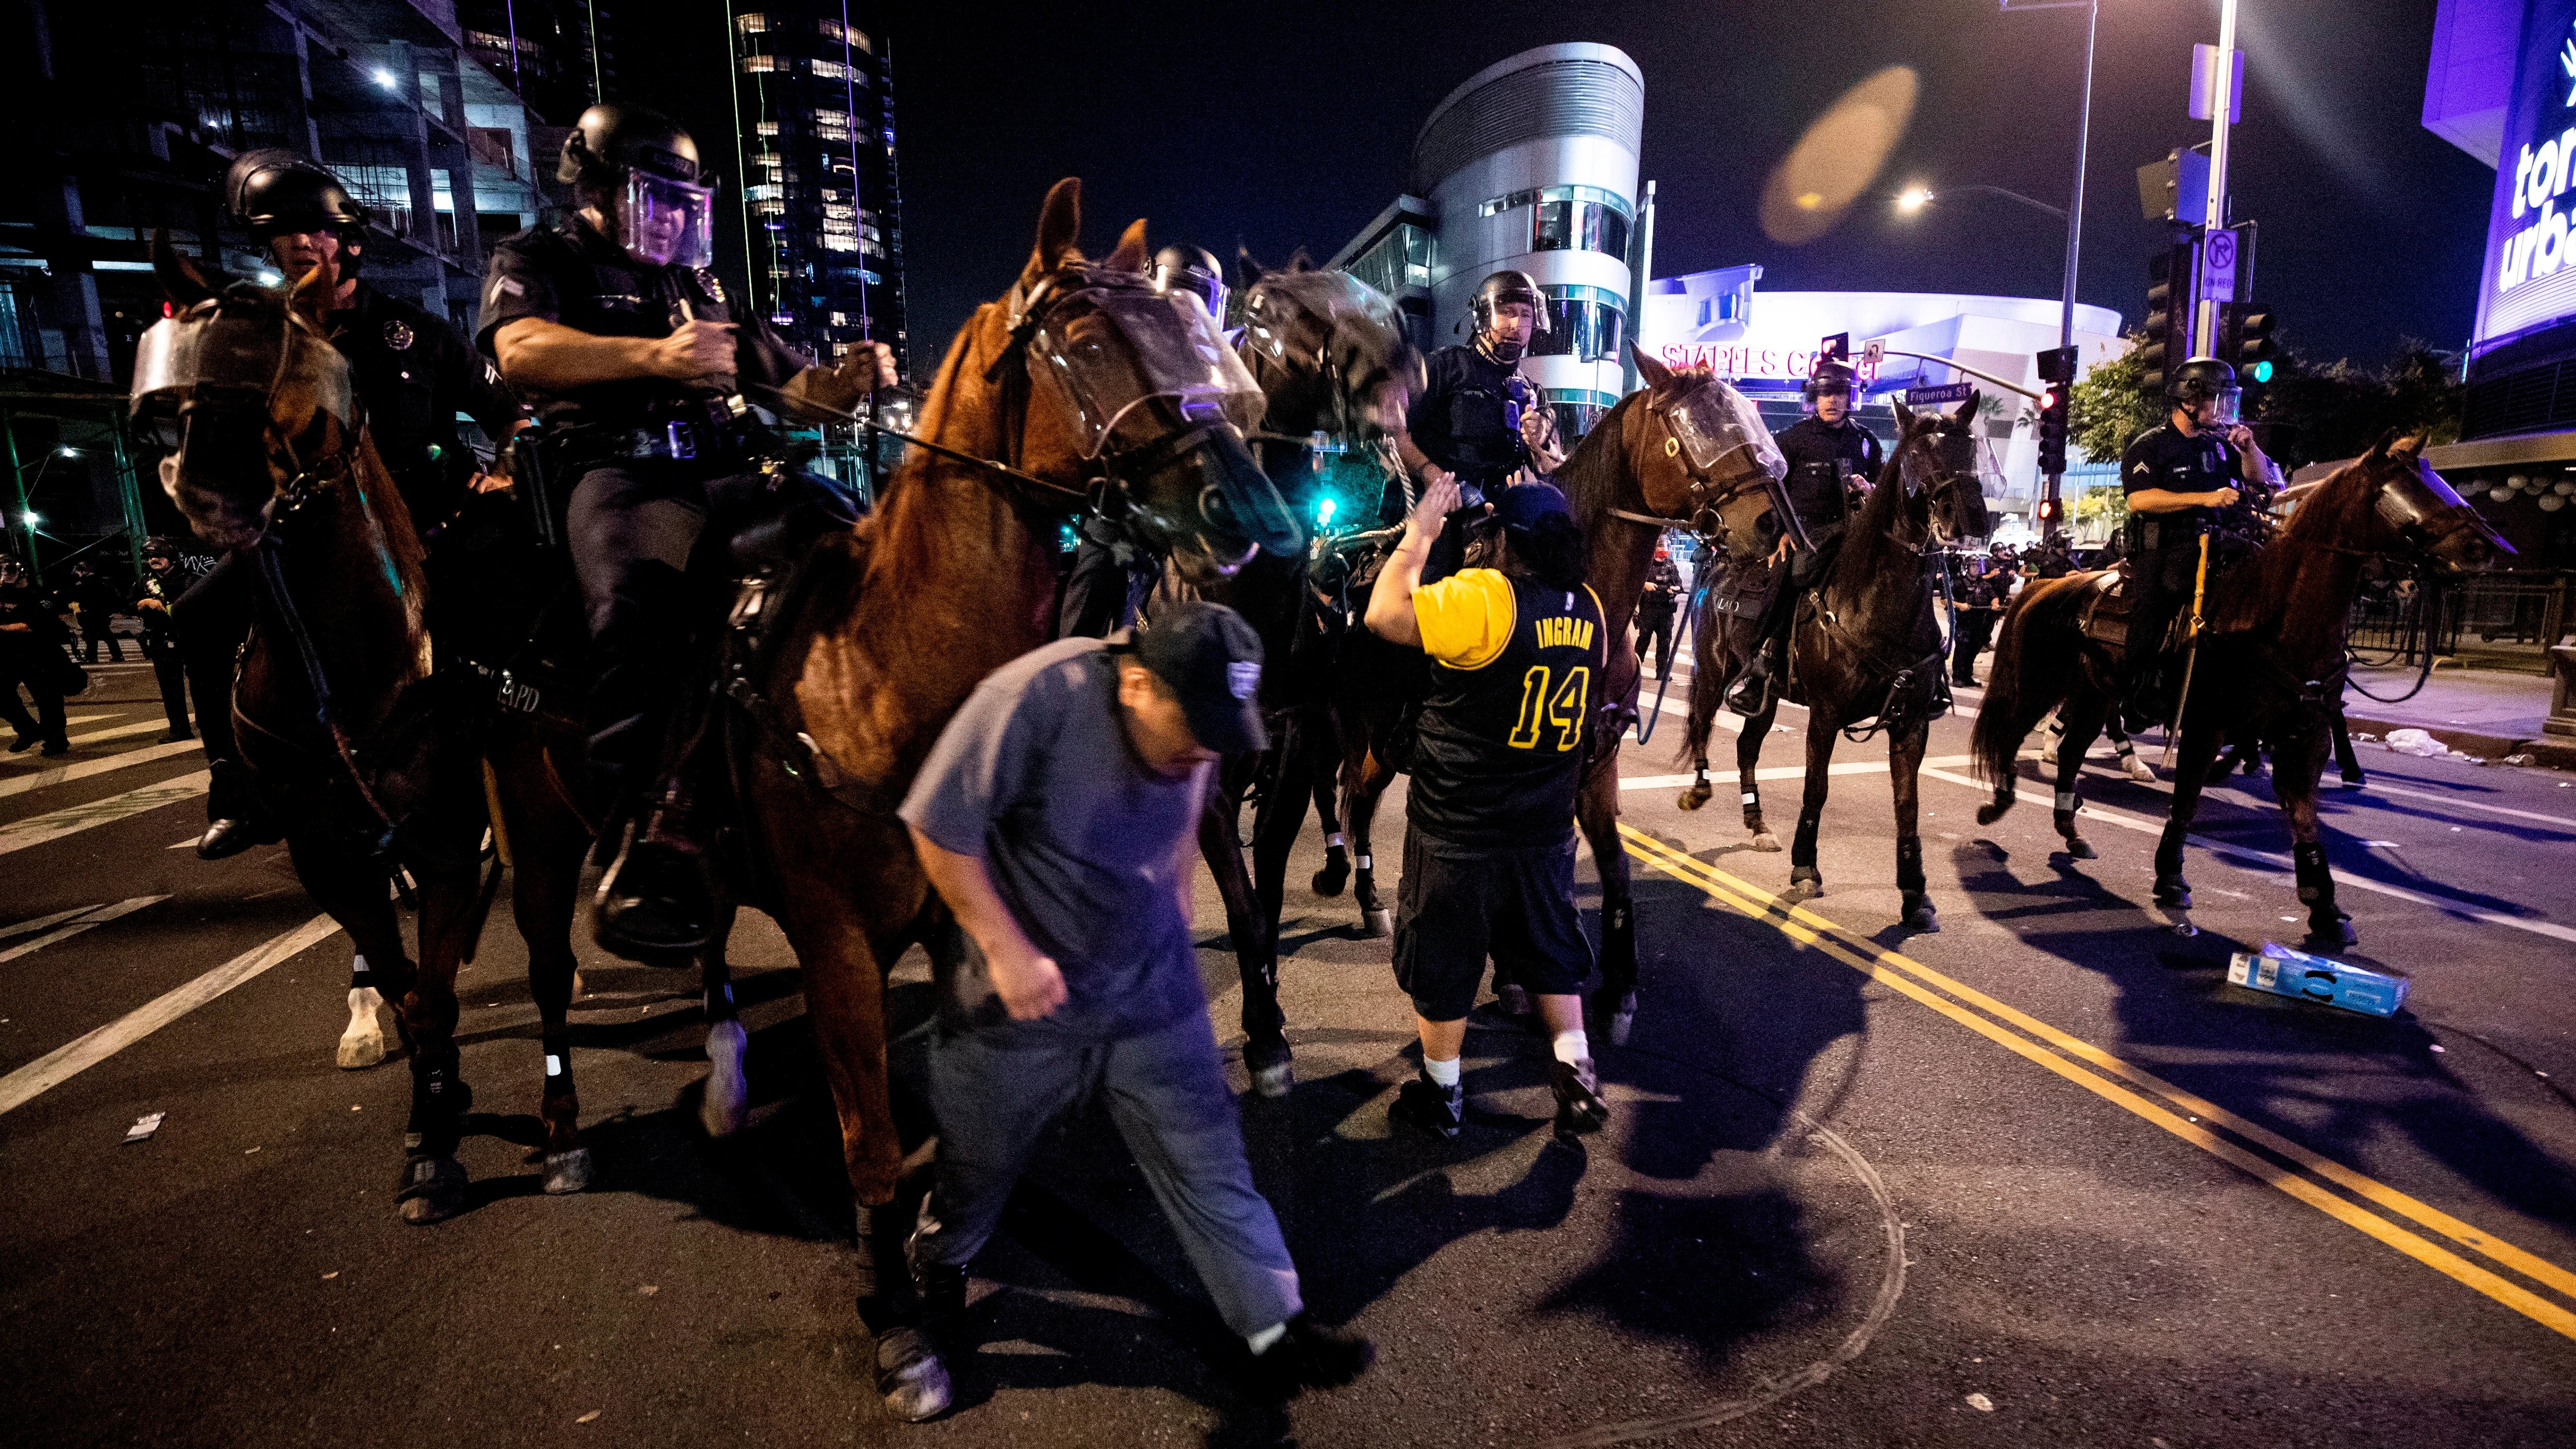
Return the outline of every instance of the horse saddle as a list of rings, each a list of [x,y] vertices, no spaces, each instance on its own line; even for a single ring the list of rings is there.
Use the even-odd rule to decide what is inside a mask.
[[[2124,651],[2130,643],[2129,632],[2137,594],[2130,582],[2130,561],[2123,559],[2111,569],[2076,575],[2086,592],[2077,612],[2078,629],[2087,640],[2116,651]],[[2178,610],[2161,645],[2167,653],[2182,646],[2189,625],[2188,610]]]
[[[1708,607],[1718,614],[1750,619],[1762,618],[1770,607],[1776,590],[1784,582],[1786,571],[1764,558],[1747,560],[1729,559],[1719,572],[1709,594]]]

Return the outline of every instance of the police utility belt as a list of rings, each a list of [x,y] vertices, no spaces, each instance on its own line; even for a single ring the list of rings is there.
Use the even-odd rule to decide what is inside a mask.
[[[2150,553],[2194,545],[2207,529],[2202,522],[2188,515],[2173,515],[2150,517],[2132,513],[2127,522],[2127,547],[2131,553]]]
[[[731,468],[747,467],[751,452],[748,427],[743,422],[673,419],[652,426],[621,430],[584,427],[560,434],[540,436],[540,430],[524,430],[513,439],[513,490],[522,501],[537,541],[545,547],[567,543],[569,498],[585,472],[604,464],[642,460],[659,460]]]

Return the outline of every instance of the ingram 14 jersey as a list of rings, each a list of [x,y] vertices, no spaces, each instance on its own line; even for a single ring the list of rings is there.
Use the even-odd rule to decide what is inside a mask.
[[[1423,645],[1432,662],[1432,690],[1420,713],[1407,815],[1413,827],[1448,845],[1488,848],[1554,846],[1570,838],[1575,796],[1608,656],[1601,604],[1587,584],[1570,593],[1488,569],[1467,569],[1411,595]]]

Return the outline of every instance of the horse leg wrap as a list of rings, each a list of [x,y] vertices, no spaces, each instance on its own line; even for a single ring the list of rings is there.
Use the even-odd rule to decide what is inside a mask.
[[[1633,902],[1625,899],[1605,904],[1602,919],[1602,964],[1604,985],[1612,991],[1623,995],[1634,990],[1638,979],[1638,962]]]
[[[1792,866],[1812,871],[1816,864],[1819,821],[1813,817],[1802,817],[1795,831],[1792,849]]]
[[[418,1154],[436,1157],[452,1156],[461,1137],[462,1123],[471,1103],[471,1090],[458,1075],[452,1051],[445,1061],[429,1061],[414,1057],[413,1095],[405,1147]]]
[[[1926,877],[1923,862],[1923,848],[1919,836],[1901,837],[1897,843],[1897,882],[1901,891],[1911,894],[1921,894],[1926,888]]]
[[[708,986],[703,993],[703,1011],[709,1023],[734,1019],[736,1015],[736,1005],[731,981],[727,980]]]
[[[2331,903],[2333,895],[2331,876],[2321,843],[2300,843],[2293,846],[2294,871],[2297,884],[2297,894],[2300,901],[2313,906],[2322,901]]]
[[[2159,905],[2187,909],[2191,903],[2191,892],[2182,874],[2185,829],[2179,822],[2169,821],[2161,834],[2155,856],[2155,899]]]

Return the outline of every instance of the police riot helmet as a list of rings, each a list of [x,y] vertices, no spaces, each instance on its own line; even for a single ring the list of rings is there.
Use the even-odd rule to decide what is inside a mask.
[[[1816,363],[1802,388],[1802,395],[1811,404],[1827,394],[1839,394],[1849,402],[1857,397],[1858,376],[1847,360],[1839,357],[1828,357]]]
[[[603,103],[586,109],[564,141],[557,180],[580,187],[584,204],[596,202],[614,234],[612,239],[636,261],[647,266],[706,267],[712,260],[713,179],[702,172],[698,149],[686,130],[664,115],[640,106]]]
[[[283,148],[266,148],[243,153],[231,166],[225,180],[225,202],[232,216],[262,243],[281,233],[356,230],[365,224],[368,214],[325,167]]]
[[[1535,314],[1535,331],[1542,333],[1550,331],[1550,318],[1545,295],[1537,282],[1524,271],[1508,269],[1491,274],[1480,283],[1471,301],[1476,329],[1480,334],[1492,328],[1498,309],[1503,304],[1517,302],[1530,306]]]
[[[1206,305],[1210,315],[1223,326],[1229,294],[1221,264],[1213,254],[1197,246],[1174,244],[1163,247],[1155,254],[1149,275],[1154,288],[1165,293],[1180,291],[1197,295]]]
[[[2241,395],[2234,370],[2230,364],[2214,356],[2201,355],[2191,358],[2169,373],[2165,386],[2165,396],[2170,405],[2188,410],[2196,409],[2201,402],[2214,399],[2219,403],[2217,423],[2238,422]]]
[[[140,555],[147,562],[154,558],[166,558],[175,563],[183,557],[182,549],[169,535],[156,535],[148,536]]]

